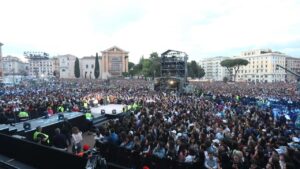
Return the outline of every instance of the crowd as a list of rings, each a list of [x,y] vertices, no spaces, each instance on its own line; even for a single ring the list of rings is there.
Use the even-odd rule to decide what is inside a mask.
[[[199,167],[211,169],[220,168],[251,169],[268,168],[282,169],[296,168],[300,166],[299,138],[300,140],[299,130],[295,129],[291,120],[282,116],[279,120],[274,118],[271,108],[262,108],[252,103],[258,99],[263,100],[270,98],[283,100],[283,103],[290,103],[295,108],[300,107],[299,96],[295,94],[295,89],[293,85],[284,83],[268,84],[233,83],[227,84],[221,82],[205,83],[198,82],[193,84],[197,88],[192,95],[183,95],[175,93],[156,92],[150,89],[151,83],[143,80],[112,80],[108,83],[103,81],[53,81],[34,84],[30,83],[25,83],[19,86],[11,88],[6,88],[1,97],[0,111],[2,123],[12,115],[23,110],[29,113],[31,118],[41,116],[50,109],[55,113],[59,111],[60,106],[67,110],[79,110],[86,102],[90,103],[95,101],[100,104],[104,104],[108,102],[117,102],[129,105],[135,103],[141,108],[129,111],[129,115],[111,121],[97,130],[97,137],[101,142],[110,143],[129,150],[144,157],[153,156],[163,159],[170,159],[185,163],[197,163]],[[79,136],[72,140],[81,140]],[[79,132],[74,129],[74,134]]]

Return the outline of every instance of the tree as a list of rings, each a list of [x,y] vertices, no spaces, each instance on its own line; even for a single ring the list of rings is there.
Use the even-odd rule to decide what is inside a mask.
[[[134,70],[135,64],[132,62],[128,62],[128,76],[134,76]]]
[[[128,70],[134,69],[132,68],[136,65],[132,62],[128,62]]]
[[[75,64],[74,73],[76,78],[79,78],[80,76],[80,71],[79,60],[76,56]]]
[[[143,55],[140,59],[138,64],[134,65],[134,67],[133,67],[131,72],[133,76],[134,75],[141,75],[142,73],[142,71],[144,58]]]
[[[226,83],[228,82],[228,78],[227,77],[223,77],[223,82]]]
[[[153,75],[152,70],[153,64],[150,59],[144,59],[142,63],[142,73],[145,77],[149,77]]]
[[[191,62],[187,63],[188,65],[188,76],[192,78],[193,79],[198,78],[202,78],[205,74],[205,72],[203,68],[199,65],[198,64],[196,61],[192,60]]]
[[[122,76],[124,77],[128,77],[130,74],[127,72],[122,72]]]
[[[151,76],[152,74],[153,78],[155,77],[159,77],[161,74],[160,75],[161,71],[161,59],[158,54],[157,52],[154,52],[150,54],[150,59],[152,63],[152,66],[150,72],[151,70]]]
[[[236,81],[236,75],[240,68],[240,66],[245,66],[249,64],[249,61],[244,59],[240,59],[238,58],[236,59],[228,59],[224,60],[219,64],[223,67],[226,67],[229,72],[231,77],[233,76],[233,81]]]
[[[94,73],[95,79],[98,79],[100,74],[99,59],[98,53],[96,53],[95,64]]]
[[[198,78],[201,78],[205,76],[205,71],[200,65],[199,67]]]
[[[61,77],[60,76],[60,72],[57,70],[56,69],[53,73],[53,76],[57,78]]]

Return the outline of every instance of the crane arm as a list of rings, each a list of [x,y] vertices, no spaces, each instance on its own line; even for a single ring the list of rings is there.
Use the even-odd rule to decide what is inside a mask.
[[[277,64],[276,67],[277,70],[278,68],[279,67],[290,73],[294,75],[298,78],[300,78],[300,75],[282,66]]]

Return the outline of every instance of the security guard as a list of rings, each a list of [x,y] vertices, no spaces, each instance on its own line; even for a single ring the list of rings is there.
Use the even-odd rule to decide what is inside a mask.
[[[85,115],[87,126],[88,135],[89,133],[90,135],[93,128],[93,116],[91,112],[90,111],[90,110],[86,112]]]
[[[83,104],[84,109],[88,109],[88,105],[87,101],[84,101]]]
[[[26,111],[25,112],[23,108],[19,113],[18,116],[20,121],[24,121],[29,119],[29,115]]]
[[[49,138],[50,137],[46,134],[42,132],[42,127],[38,126],[36,130],[33,135],[33,139],[34,141],[42,144],[46,144],[46,145],[50,143]]]
[[[58,112],[64,112],[64,108],[61,104],[57,109]]]
[[[90,111],[87,111],[87,113],[85,113],[85,116],[86,120],[92,121],[93,117],[93,116]]]

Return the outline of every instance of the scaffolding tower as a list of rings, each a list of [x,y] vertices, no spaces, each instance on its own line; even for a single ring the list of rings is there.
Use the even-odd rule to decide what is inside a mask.
[[[187,84],[187,63],[188,55],[184,52],[173,50],[167,50],[167,51],[161,54],[161,77],[155,79],[155,89],[158,90],[164,91],[171,90],[182,91],[183,89]]]

